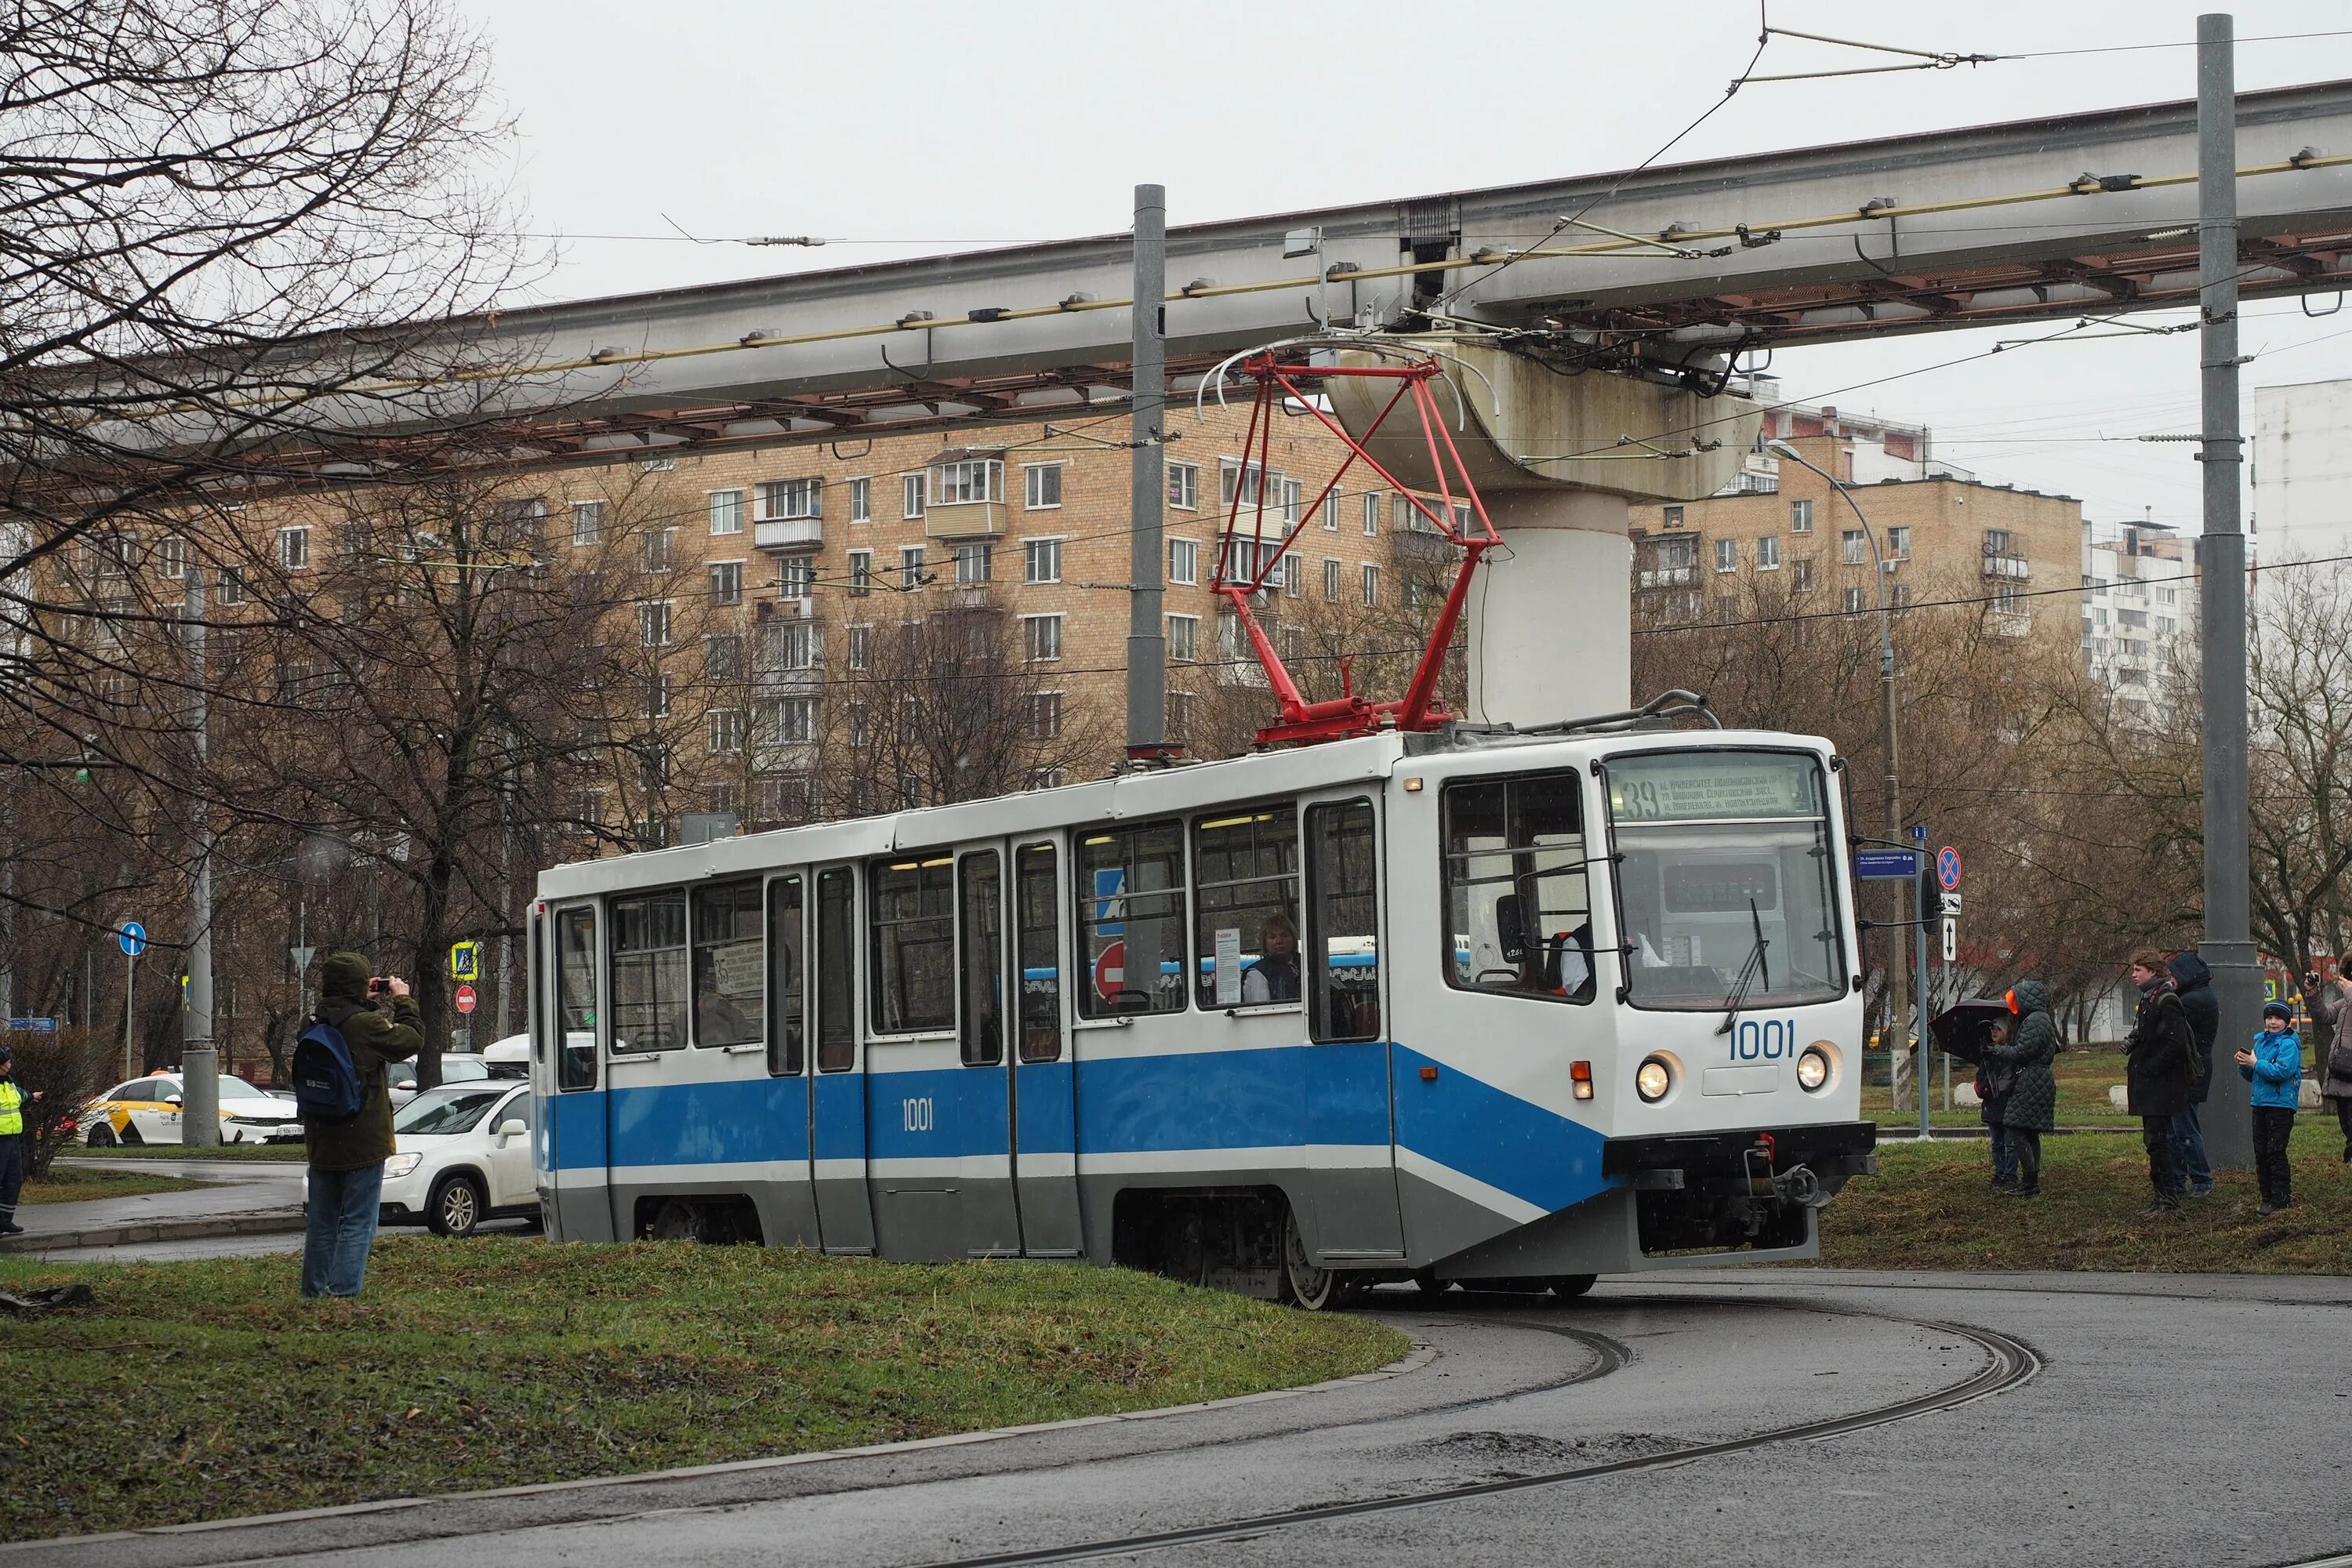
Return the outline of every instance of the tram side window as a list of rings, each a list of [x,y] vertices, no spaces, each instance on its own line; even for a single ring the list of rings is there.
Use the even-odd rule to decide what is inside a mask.
[[[682,889],[610,900],[613,923],[611,968],[613,1048],[616,1053],[673,1050],[685,1047],[688,1037],[688,956],[686,896]]]
[[[799,1076],[804,1069],[803,984],[805,973],[803,878],[795,873],[775,879],[768,885],[768,973],[766,984],[770,1016],[768,1037],[770,1073],[776,1076]]]
[[[1452,784],[1444,791],[1444,866],[1448,948],[1444,959],[1448,980],[1456,987],[1583,1003],[1594,996],[1595,971],[1579,780],[1572,772]]]
[[[1307,813],[1308,938],[1306,949],[1311,1015],[1311,1037],[1318,1042],[1379,1038],[1381,1031],[1376,838],[1373,805],[1368,799],[1311,806]]]
[[[1090,982],[1080,989],[1081,1007],[1087,1018],[1178,1012],[1184,1010],[1185,904],[1181,823],[1169,820],[1082,835],[1076,870],[1077,923]]]
[[[854,874],[845,867],[822,872],[817,879],[816,931],[817,955],[816,1016],[817,1021],[817,1064],[819,1072],[846,1071],[856,1067],[856,1054],[854,1013]]]
[[[764,967],[761,889],[757,879],[702,888],[695,890],[693,961],[695,1041],[702,1048],[760,1044],[764,1019]]]
[[[1060,1005],[1061,969],[1057,926],[1055,848],[1051,843],[1024,846],[1015,852],[1017,918],[1016,959],[1019,965],[1019,1059],[1025,1064],[1059,1060],[1062,1045]]]
[[[1301,997],[1301,971],[1297,936],[1298,868],[1297,812],[1289,802],[1218,814],[1195,823],[1194,840],[1199,1003],[1203,1008],[1298,1002]]]
[[[872,942],[874,1029],[886,1034],[950,1028],[954,1021],[952,861],[944,855],[928,858],[874,864],[869,874],[869,920]]]
[[[965,855],[961,861],[959,913],[961,1005],[959,1026],[961,1059],[967,1066],[1002,1064],[1003,1048],[1000,1002],[1003,971],[1001,871],[998,852],[990,850]]]
[[[558,1090],[593,1089],[597,1081],[595,976],[595,912],[593,907],[582,906],[560,910],[556,923],[557,965],[557,1026],[562,1044],[557,1057]]]

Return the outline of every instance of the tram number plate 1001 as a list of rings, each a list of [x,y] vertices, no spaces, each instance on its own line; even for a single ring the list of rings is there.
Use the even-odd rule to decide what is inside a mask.
[[[1733,1061],[1767,1061],[1795,1058],[1800,1048],[1793,1019],[1740,1019],[1729,1042],[1729,1055]]]
[[[930,1131],[934,1126],[934,1100],[929,1097],[902,1099],[902,1130],[908,1131]]]

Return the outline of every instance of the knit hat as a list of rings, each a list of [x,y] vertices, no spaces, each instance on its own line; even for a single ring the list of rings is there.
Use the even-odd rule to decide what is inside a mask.
[[[368,982],[374,973],[373,965],[365,956],[356,952],[340,951],[329,954],[322,962],[320,971],[320,993],[322,999],[331,997],[352,1002],[363,1002],[367,999]]]
[[[2282,1001],[2273,1000],[2265,1004],[2262,1015],[2264,1018],[2276,1017],[2290,1023],[2294,1020],[2294,1010],[2289,1005]]]

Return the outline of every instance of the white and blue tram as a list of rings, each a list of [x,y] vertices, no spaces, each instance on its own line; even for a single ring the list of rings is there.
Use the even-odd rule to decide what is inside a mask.
[[[1873,1160],[1874,1127],[1859,1118],[1863,1006],[1838,763],[1825,741],[1748,731],[1488,734],[1463,730],[1361,738],[1010,796],[561,866],[542,873],[531,918],[534,1154],[549,1235],[575,1241],[699,1236],[905,1259],[1019,1257],[1118,1262],[1319,1306],[1381,1279],[1583,1285],[1655,1264],[1811,1257],[1819,1205]]]

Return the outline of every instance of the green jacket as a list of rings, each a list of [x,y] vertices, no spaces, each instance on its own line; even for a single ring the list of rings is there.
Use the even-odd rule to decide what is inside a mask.
[[[362,1107],[355,1119],[340,1123],[306,1122],[309,1167],[331,1173],[355,1170],[387,1161],[395,1151],[386,1064],[414,1058],[423,1046],[421,1016],[413,997],[392,998],[390,1018],[372,1005],[338,995],[323,997],[318,1018],[342,1032],[362,1087]]]

